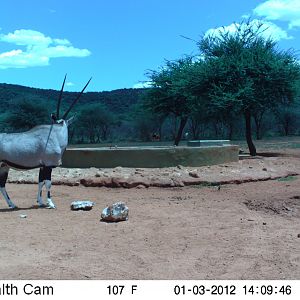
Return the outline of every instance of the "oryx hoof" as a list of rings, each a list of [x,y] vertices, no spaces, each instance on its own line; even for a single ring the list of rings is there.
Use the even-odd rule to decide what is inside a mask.
[[[49,199],[47,201],[47,208],[52,209],[56,209],[56,205]]]
[[[9,208],[12,210],[18,210],[18,207],[15,205],[9,205]]]
[[[37,200],[38,207],[43,208],[47,206],[48,205],[44,204],[42,200],[40,199]]]
[[[53,203],[53,205],[50,205],[46,206],[46,208],[51,209],[56,209],[56,207]]]

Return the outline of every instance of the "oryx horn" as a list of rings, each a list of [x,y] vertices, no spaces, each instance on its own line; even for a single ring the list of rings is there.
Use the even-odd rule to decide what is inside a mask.
[[[64,87],[67,75],[67,73],[64,78],[64,79],[60,93],[57,105],[57,109],[56,118],[59,119],[59,114],[61,101]]]
[[[92,78],[93,77],[91,77],[84,87],[80,93],[73,102],[69,108],[65,113],[62,118],[64,120],[65,120],[67,116],[75,104],[76,104],[80,97],[83,93],[86,88],[90,82]]]

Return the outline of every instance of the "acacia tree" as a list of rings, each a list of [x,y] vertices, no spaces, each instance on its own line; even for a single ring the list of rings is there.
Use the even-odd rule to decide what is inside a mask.
[[[246,138],[249,150],[251,155],[256,155],[256,149],[252,140],[252,134],[251,119],[258,108],[262,109],[273,108],[281,104],[282,99],[288,99],[289,103],[294,100],[296,93],[296,82],[299,78],[300,74],[299,65],[295,56],[291,51],[279,51],[276,46],[276,42],[270,39],[265,39],[262,35],[262,25],[248,21],[241,24],[236,24],[236,30],[232,33],[220,31],[218,35],[212,34],[202,38],[198,44],[200,50],[204,58],[206,64],[205,73],[202,67],[199,73],[202,77],[199,84],[197,84],[197,77],[194,76],[192,84],[193,90],[198,95],[204,92],[209,100],[208,104],[212,110],[220,110],[227,113],[243,114],[245,120]],[[206,81],[206,90],[203,90],[203,77]]]
[[[12,106],[11,111],[5,118],[5,123],[12,129],[17,131],[28,130],[32,128],[37,125],[47,124],[51,123],[50,114],[45,106],[38,101],[39,99],[29,100],[25,99],[21,99],[16,101]]]
[[[264,107],[260,108],[259,108],[253,112],[253,117],[255,125],[256,133],[256,139],[258,140],[262,139],[262,132],[263,118],[266,112],[266,108]]]
[[[274,114],[280,128],[286,136],[290,135],[297,125],[299,117],[299,103],[295,103],[289,104],[291,103],[286,103],[284,99],[283,98],[282,103],[282,104],[276,107],[272,110]]]
[[[166,65],[162,67],[159,71],[150,71],[148,75],[151,81],[152,87],[146,91],[145,100],[145,107],[154,113],[166,116],[172,114],[179,119],[179,125],[174,142],[175,145],[178,145],[182,137],[182,133],[193,108],[193,103],[195,96],[192,95],[187,88],[186,88],[190,70],[193,64],[193,57],[186,57],[175,61],[167,61]]]
[[[115,117],[112,112],[108,111],[108,110],[104,105],[100,104],[92,104],[82,109],[79,116],[78,125],[77,124],[78,129],[84,133],[84,135],[89,137],[89,143],[98,143],[102,140],[106,140],[108,136],[110,129],[117,123]]]

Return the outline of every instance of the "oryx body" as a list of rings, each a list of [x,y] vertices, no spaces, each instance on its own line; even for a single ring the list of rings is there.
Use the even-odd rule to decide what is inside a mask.
[[[52,115],[52,124],[48,125],[40,125],[35,127],[28,131],[19,133],[4,133],[0,134],[0,190],[10,208],[17,208],[10,199],[6,191],[5,186],[7,180],[9,169],[13,168],[22,170],[40,168],[39,177],[39,187],[37,199],[39,206],[44,206],[42,199],[42,189],[45,184],[47,192],[47,206],[50,208],[55,208],[55,204],[52,202],[50,193],[52,169],[62,164],[62,156],[68,144],[68,126],[71,120],[65,120],[68,114],[79,98],[89,83],[90,79],[68,110],[60,120],[57,120],[59,116],[59,109],[66,77],[65,77],[59,97],[56,116]]]
[[[62,156],[68,144],[68,128],[66,122],[64,121],[60,124],[45,125],[37,126],[30,130],[25,132],[6,134],[0,134],[0,161],[5,163],[12,167],[15,167],[21,169],[29,169],[41,167],[55,167],[60,165]]]

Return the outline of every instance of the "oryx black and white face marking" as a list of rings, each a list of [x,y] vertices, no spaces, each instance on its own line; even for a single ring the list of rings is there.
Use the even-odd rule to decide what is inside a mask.
[[[77,102],[90,82],[91,78],[84,87],[61,118],[59,116],[64,85],[66,80],[65,76],[58,100],[56,114],[51,115],[52,125],[39,125],[26,132],[10,134],[0,134],[0,190],[10,208],[16,208],[15,204],[12,202],[7,193],[5,187],[10,168],[20,169],[24,170],[29,169],[40,168],[39,177],[39,185],[37,199],[39,206],[44,206],[42,199],[42,189],[45,184],[47,195],[47,207],[52,208],[56,207],[51,198],[51,177],[52,169],[60,165],[62,160],[62,156],[68,144],[68,126],[71,122],[72,118],[67,120],[67,116],[73,107]]]

